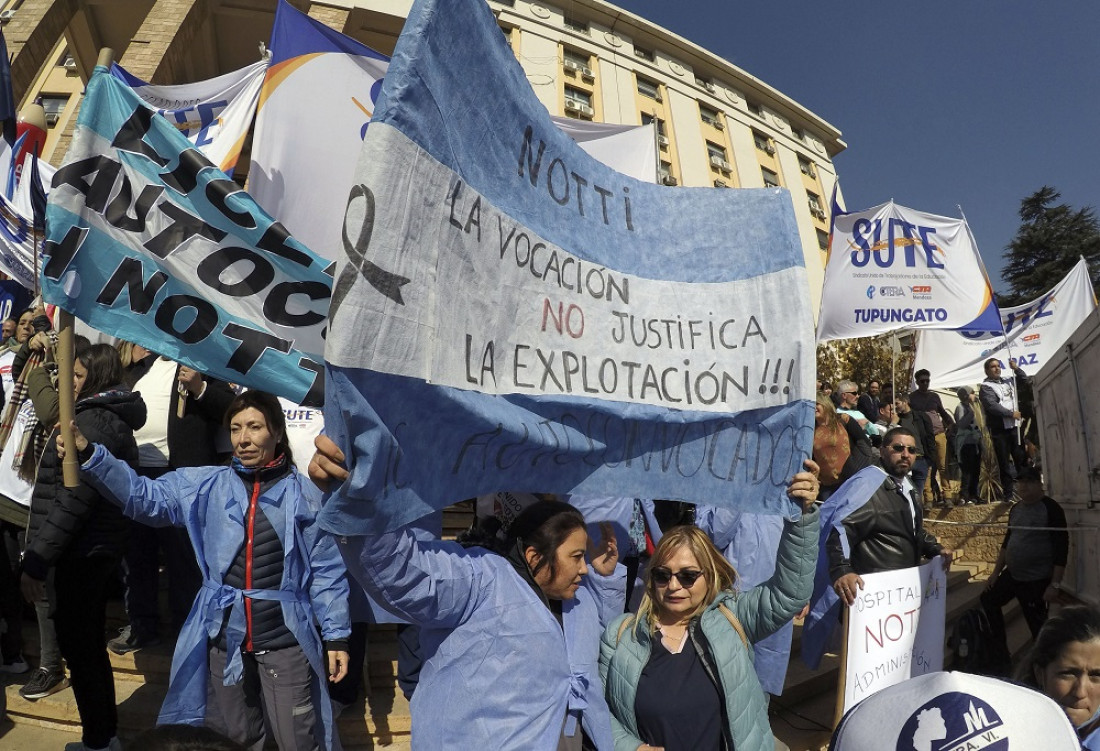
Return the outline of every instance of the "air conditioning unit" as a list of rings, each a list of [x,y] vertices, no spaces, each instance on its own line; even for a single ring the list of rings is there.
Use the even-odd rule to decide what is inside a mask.
[[[714,187],[719,188],[723,188],[728,187],[726,181],[719,179],[715,179],[713,182]]]
[[[580,113],[589,117],[593,117],[595,113],[593,108],[587,105],[581,104],[579,108]]]
[[[574,72],[578,71],[582,67],[577,63],[570,59],[565,59],[563,63],[563,67],[567,70],[574,71]]]
[[[565,100],[565,110],[568,111],[574,111],[572,112],[580,111],[581,104],[575,100],[567,98]]]
[[[580,66],[580,72],[583,78],[591,80],[594,80],[594,72],[589,67],[585,66]]]
[[[45,121],[48,127],[52,127],[56,126],[59,120],[59,114],[54,112],[50,112],[45,114]]]
[[[9,21],[15,17],[16,11],[14,10],[5,10],[0,12],[0,22]]]
[[[663,149],[667,149],[670,143],[668,137],[663,135],[657,134],[657,140],[659,147]]]
[[[702,81],[702,85],[705,90],[711,93],[715,93],[715,88],[714,84],[708,81]]]
[[[724,130],[724,125],[720,119],[715,119],[712,123],[714,128],[720,131]]]
[[[769,143],[763,149],[766,153],[770,155],[774,155],[776,151],[774,146]]]
[[[674,186],[678,185],[678,181],[676,177],[672,175],[663,175],[661,179],[662,184],[669,186]]]
[[[713,154],[710,158],[710,163],[711,165],[720,169],[723,169],[727,162],[721,157]]]
[[[811,214],[816,218],[820,220],[824,221],[825,217],[825,212],[820,208],[811,208]]]
[[[657,92],[654,97],[654,100],[659,103],[663,102],[663,98],[660,93],[661,92]]]
[[[816,178],[816,170],[812,164],[806,164],[804,171],[807,176],[811,178]]]
[[[68,71],[77,71],[77,64],[75,60],[71,58],[69,58],[64,61],[63,67]]]

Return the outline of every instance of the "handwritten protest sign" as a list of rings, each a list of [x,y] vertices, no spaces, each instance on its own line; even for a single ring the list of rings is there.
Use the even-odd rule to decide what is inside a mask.
[[[940,558],[918,567],[864,575],[864,588],[849,612],[844,693],[844,712],[865,698],[882,689],[919,675],[943,670],[946,605],[946,575]]]
[[[165,356],[225,380],[270,391],[299,403],[319,404],[324,390],[320,363],[332,281],[327,262],[315,257],[185,138],[172,124],[149,109],[129,88],[98,66],[89,84],[67,161],[55,174],[49,199],[42,283],[44,299],[65,308],[98,329],[138,343]]]
[[[343,259],[334,286],[327,346],[326,426],[355,460],[351,478],[325,510],[329,527],[345,533],[411,520],[458,499],[502,490],[684,499],[774,513],[793,513],[783,487],[812,447],[814,349],[806,277],[790,197],[785,190],[674,189],[634,180],[599,163],[554,126],[481,0],[415,3],[394,55],[364,145],[342,228]],[[477,108],[468,105],[471,90],[479,92]]]

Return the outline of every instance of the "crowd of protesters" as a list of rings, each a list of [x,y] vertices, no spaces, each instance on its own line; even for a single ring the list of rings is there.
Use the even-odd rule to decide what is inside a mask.
[[[118,722],[109,650],[123,654],[153,647],[171,633],[175,643],[171,679],[157,724],[133,748],[233,748],[339,749],[337,717],[358,691],[364,663],[366,621],[402,622],[398,666],[400,687],[410,699],[413,747],[627,751],[780,748],[767,719],[770,695],[782,693],[794,619],[810,609],[815,567],[830,569],[836,604],[850,605],[865,573],[952,555],[920,524],[924,511],[948,503],[947,479],[953,455],[961,473],[957,504],[977,503],[983,445],[994,452],[999,465],[990,501],[1021,497],[1012,517],[1025,531],[1008,534],[982,604],[996,624],[1007,599],[1020,598],[1036,644],[1021,668],[1021,679],[1058,702],[1088,748],[1100,748],[1100,615],[1084,607],[1047,618],[1066,564],[1064,537],[1026,532],[1066,524],[1008,427],[1020,418],[1014,383],[990,363],[981,389],[959,388],[959,406],[950,414],[921,371],[911,394],[896,393],[879,382],[818,384],[812,460],[789,480],[787,494],[801,509],[792,519],[760,517],[723,508],[634,498],[562,498],[505,492],[508,504],[480,504],[476,523],[456,541],[441,541],[438,518],[393,531],[335,539],[316,524],[323,491],[347,478],[346,457],[325,435],[317,438],[307,478],[280,400],[261,392],[243,391],[130,343],[96,344],[77,337],[73,384],[56,382],[56,337],[42,310],[27,310],[6,324],[0,366],[10,365],[0,445],[14,446],[13,477],[0,476],[0,496],[27,495],[27,523],[4,517],[2,672],[30,674],[19,693],[36,701],[70,685],[82,723],[81,749],[119,749]],[[70,387],[75,400],[73,431],[80,483],[69,488],[60,476],[67,453],[57,431],[59,391]],[[40,657],[34,672],[22,655],[22,595],[38,617]],[[106,638],[108,598],[121,585],[129,623],[116,638]],[[166,619],[157,608],[160,561],[167,563],[170,595]],[[898,541],[913,538],[913,550],[899,552]]]

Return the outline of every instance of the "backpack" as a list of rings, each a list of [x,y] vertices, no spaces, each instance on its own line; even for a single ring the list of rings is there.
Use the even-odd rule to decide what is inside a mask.
[[[955,623],[948,643],[952,650],[953,659],[952,670],[987,676],[1008,676],[1012,664],[1005,646],[998,644],[984,610],[980,608],[970,608],[962,614]]]

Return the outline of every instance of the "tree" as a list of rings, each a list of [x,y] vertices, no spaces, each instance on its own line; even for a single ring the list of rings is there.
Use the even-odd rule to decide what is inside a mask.
[[[817,349],[817,379],[830,383],[834,389],[839,381],[845,379],[853,380],[864,390],[870,380],[877,379],[883,387],[891,382],[892,374],[896,379],[897,393],[908,393],[914,352],[912,346],[912,337],[901,331],[898,341],[901,351],[894,356],[890,335],[838,340],[819,345]]]
[[[1007,262],[1001,276],[1010,286],[1011,292],[997,299],[1000,304],[1008,306],[1026,303],[1044,294],[1065,277],[1083,255],[1088,263],[1095,292],[1100,286],[1100,223],[1091,207],[1076,209],[1064,203],[1056,204],[1062,195],[1049,185],[1022,200],[1019,212],[1021,224],[1015,237],[1006,248]]]

